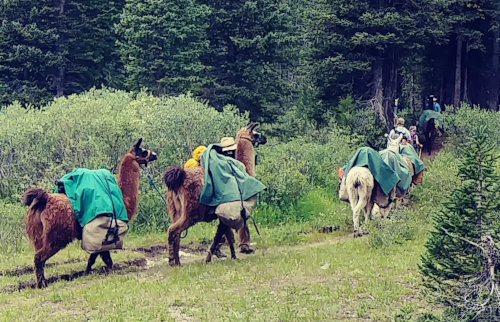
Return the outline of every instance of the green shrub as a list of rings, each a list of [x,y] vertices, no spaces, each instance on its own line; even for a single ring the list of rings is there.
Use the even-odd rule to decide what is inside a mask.
[[[0,199],[17,202],[25,189],[35,186],[51,191],[54,189],[54,181],[69,172],[77,168],[104,168],[116,173],[122,156],[140,137],[144,138],[144,146],[158,153],[159,159],[150,165],[148,172],[160,186],[163,186],[162,175],[166,167],[172,164],[183,164],[191,155],[191,151],[199,144],[217,143],[224,136],[235,136],[238,129],[248,122],[248,114],[241,114],[233,107],[227,107],[221,112],[189,96],[158,98],[142,92],[135,97],[129,93],[116,90],[104,89],[90,91],[84,94],[60,98],[40,109],[24,109],[17,103],[0,110]],[[152,198],[141,200],[137,219],[138,227],[165,227],[164,219],[160,220],[159,214],[165,208]],[[144,189],[150,189],[145,178],[141,178],[141,194],[148,196]],[[153,223],[147,223],[154,217]]]
[[[385,219],[377,218],[367,223],[367,230],[369,233],[368,237],[369,245],[374,248],[386,249],[393,245],[402,244],[406,241],[415,239],[421,222],[418,219],[415,212],[406,209],[402,210],[392,210],[390,219],[384,218]]]
[[[290,207],[304,194],[318,186],[329,190],[336,191],[338,182],[337,168],[345,164],[355,149],[360,146],[362,138],[348,133],[332,123],[330,127],[321,131],[317,131],[307,136],[299,137],[285,143],[271,140],[268,144],[259,148],[259,163],[257,169],[257,177],[268,187],[263,196],[264,201],[269,204],[275,204],[282,208]]]
[[[498,112],[482,109],[478,106],[471,106],[462,102],[462,106],[453,113],[445,113],[445,122],[448,139],[453,146],[459,147],[463,147],[465,143],[469,141],[472,135],[473,130],[479,125],[485,125],[488,136],[497,147],[500,147],[500,113]]]
[[[0,200],[0,253],[7,253],[19,251],[21,247],[21,242],[25,235],[24,225],[24,221],[26,210],[19,204],[6,203]]]

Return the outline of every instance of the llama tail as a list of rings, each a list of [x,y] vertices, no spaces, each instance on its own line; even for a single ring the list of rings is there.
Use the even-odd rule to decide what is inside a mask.
[[[40,211],[44,210],[46,206],[48,198],[49,197],[47,192],[41,189],[35,188],[31,188],[27,190],[26,190],[24,194],[23,195],[23,204],[27,206],[28,206],[32,205],[33,209],[33,210]],[[34,204],[32,203],[35,202]]]
[[[166,169],[166,170],[164,174],[164,181],[168,189],[177,192],[184,182],[186,176],[186,172],[185,171],[182,167],[178,166],[171,166]]]
[[[368,198],[370,197],[367,192],[367,188],[366,183],[365,183],[358,179],[355,183],[355,187],[354,187],[357,191],[358,201],[353,210],[354,212],[358,213],[363,209],[365,208],[368,203]]]

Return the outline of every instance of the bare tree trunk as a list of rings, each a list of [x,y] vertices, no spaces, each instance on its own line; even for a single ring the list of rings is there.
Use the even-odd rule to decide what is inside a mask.
[[[493,30],[493,40],[491,54],[491,77],[489,77],[488,92],[489,93],[487,101],[487,105],[488,109],[493,110],[498,110],[499,104],[499,88],[500,84],[499,65],[500,47],[499,49],[500,26],[495,26]]]
[[[456,59],[455,77],[454,96],[454,107],[458,109],[460,101],[461,93],[461,71],[462,49],[462,43],[463,41],[461,36],[459,35],[457,38]]]
[[[382,64],[383,60],[381,57],[377,57],[374,62],[373,73],[372,97],[371,102],[371,107],[380,120],[388,127],[393,124],[389,124],[385,118],[383,103],[383,66]]]

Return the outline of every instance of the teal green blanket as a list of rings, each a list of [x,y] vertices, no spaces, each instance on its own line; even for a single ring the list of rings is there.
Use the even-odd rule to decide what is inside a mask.
[[[65,193],[71,202],[77,219],[82,227],[99,215],[102,214],[112,214],[114,210],[118,220],[128,221],[128,219],[121,190],[118,186],[116,181],[110,171],[103,169],[98,170],[78,169],[63,176],[59,181],[63,183],[64,187]],[[59,193],[59,187],[56,187],[55,192]]]
[[[362,147],[357,150],[349,161],[344,167],[344,175],[347,175],[351,168],[355,166],[366,166],[372,174],[381,187],[384,193],[387,194],[393,189],[400,180],[399,175],[388,166],[384,161],[379,153],[373,149],[368,147]]]
[[[204,168],[204,185],[201,192],[200,199],[200,203],[210,206],[216,206],[222,203],[244,199],[245,200],[264,190],[265,186],[257,179],[247,174],[242,163],[232,158],[222,155],[216,151],[221,148],[218,144],[213,144],[208,146],[201,156],[201,162]]]
[[[412,171],[408,165],[403,159],[401,155],[391,150],[385,149],[386,150],[379,151],[379,153],[386,164],[390,166],[392,170],[396,172],[400,179],[397,185],[399,189],[405,193],[407,192],[412,182]]]
[[[408,144],[406,145],[402,145],[400,148],[400,154],[405,156],[409,158],[413,165],[414,166],[415,174],[416,175],[425,169],[425,166],[423,162],[418,156],[417,152],[415,150],[412,145]]]
[[[443,120],[443,116],[441,113],[431,110],[424,110],[420,116],[419,119],[419,128],[421,129],[426,121],[427,121],[433,118],[437,121],[437,125],[442,129],[444,129]]]

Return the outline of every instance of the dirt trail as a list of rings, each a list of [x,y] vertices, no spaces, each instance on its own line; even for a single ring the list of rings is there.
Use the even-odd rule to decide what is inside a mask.
[[[105,265],[93,270],[92,274],[101,275],[123,271],[131,269],[138,272],[148,270],[161,265],[168,265],[168,247],[165,245],[154,245],[146,247],[141,247],[127,250],[129,251],[142,254],[142,257],[132,260],[121,262],[116,262],[112,270],[108,270]],[[333,236],[328,239],[316,242],[307,243],[303,243],[296,245],[283,245],[260,249],[253,255],[245,255],[237,253],[238,259],[243,260],[248,256],[266,256],[269,254],[274,254],[288,252],[294,252],[312,248],[335,244],[344,241],[352,240],[352,233],[347,233],[339,236]],[[11,293],[28,288],[35,288],[33,269],[31,266],[23,266],[11,270],[0,272],[0,276],[20,276],[25,275],[29,281],[21,282],[18,284],[6,286],[0,289],[0,293]],[[209,245],[200,244],[195,246],[181,246],[180,256],[182,265],[184,266],[196,263],[204,263]],[[49,285],[61,281],[72,281],[84,276],[84,270],[73,272],[69,274],[64,274],[48,277],[47,281]],[[46,266],[56,266],[71,263],[83,262],[86,260],[80,259],[70,261],[51,263]],[[230,260],[230,256],[222,259],[218,259],[214,256],[214,261],[221,260]],[[224,252],[229,251],[224,248]]]

